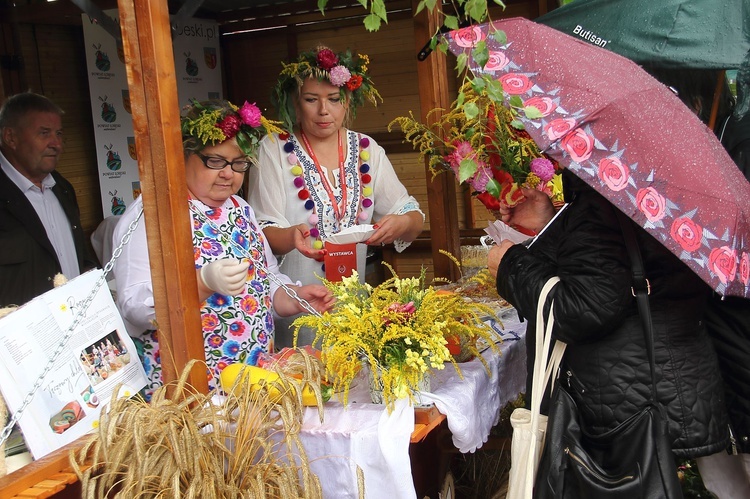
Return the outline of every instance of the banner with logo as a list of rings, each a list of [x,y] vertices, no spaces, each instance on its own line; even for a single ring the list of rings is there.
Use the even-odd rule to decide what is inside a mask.
[[[104,216],[119,215],[141,192],[139,178],[135,137],[131,114],[130,100],[122,45],[93,19],[86,14],[82,14],[83,28],[96,147]],[[221,98],[222,88],[218,23],[209,20],[191,19],[182,24],[173,26],[173,46],[178,95],[180,107],[188,105],[192,99],[203,100]],[[111,10],[106,12],[119,25],[118,10]]]

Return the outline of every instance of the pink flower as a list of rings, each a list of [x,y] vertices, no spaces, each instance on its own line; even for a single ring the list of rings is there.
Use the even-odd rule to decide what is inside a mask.
[[[484,68],[487,71],[497,71],[503,69],[509,62],[509,61],[505,53],[501,51],[489,51],[489,58]]]
[[[657,191],[652,186],[644,189],[640,189],[636,195],[636,204],[640,211],[642,211],[646,217],[651,222],[656,222],[660,220],[665,216],[666,202],[665,198]]]
[[[242,122],[239,116],[235,114],[228,114],[221,122],[218,122],[215,126],[222,130],[227,139],[230,139],[234,137],[240,129]]]
[[[535,174],[545,183],[550,181],[553,177],[555,173],[554,166],[548,159],[544,158],[536,158],[530,162],[530,171]]]
[[[248,125],[254,128],[261,126],[261,112],[259,108],[254,104],[249,104],[246,100],[244,105],[240,108],[238,112],[244,124]]]
[[[726,284],[735,279],[737,268],[737,261],[736,252],[727,246],[724,246],[720,248],[713,248],[709,256],[709,269],[713,271],[718,277],[722,284]]]
[[[747,287],[750,282],[750,254],[743,252],[742,256],[740,259],[740,265],[739,272],[742,283]]]
[[[533,86],[533,82],[525,75],[517,73],[507,73],[499,78],[500,81],[505,92],[511,95],[518,95],[523,94],[530,90]]]
[[[629,177],[629,171],[623,164],[619,158],[613,156],[601,159],[598,166],[598,176],[612,191],[619,191],[623,189],[627,186]]]
[[[575,119],[568,118],[566,119],[556,119],[552,121],[545,126],[545,131],[550,141],[554,141],[562,137],[577,125]]]
[[[329,70],[338,64],[338,58],[334,52],[329,49],[324,49],[319,51],[316,57],[317,62],[319,67],[325,70]]]
[[[455,31],[452,35],[454,40],[458,46],[466,48],[475,46],[479,41],[484,40],[486,36],[479,26],[469,26]]]
[[[472,188],[476,191],[481,192],[485,192],[487,184],[492,177],[492,172],[487,170],[487,166],[483,163],[479,163],[477,170],[474,176],[470,181]]]
[[[351,73],[346,67],[341,65],[337,65],[330,70],[330,83],[335,86],[340,87],[344,86],[351,78]]]
[[[685,251],[692,252],[701,247],[702,241],[702,228],[691,219],[684,217],[679,217],[673,221],[670,231],[671,236]]]
[[[525,101],[524,104],[525,107],[531,106],[537,108],[541,114],[545,117],[552,113],[557,107],[554,101],[548,97],[543,97],[535,96]]]
[[[580,163],[588,159],[592,155],[594,143],[594,139],[583,130],[578,128],[565,136],[561,141],[561,147],[570,154],[572,160],[578,163]]]
[[[462,160],[468,157],[473,157],[475,153],[471,145],[468,141],[460,141],[455,144],[456,146],[454,152],[447,156],[446,159],[452,167],[457,168]]]

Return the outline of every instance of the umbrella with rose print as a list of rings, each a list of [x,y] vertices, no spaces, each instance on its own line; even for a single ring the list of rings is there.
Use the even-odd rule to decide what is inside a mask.
[[[469,55],[469,67],[476,74],[484,73],[500,81],[508,98],[519,96],[525,105],[537,108],[541,118],[528,118],[523,112],[519,117],[527,131],[546,153],[588,183],[679,257],[714,289],[724,295],[750,296],[750,185],[741,174],[714,135],[672,92],[628,59],[526,19],[514,18],[460,29],[446,35],[451,52]],[[489,61],[482,67],[472,57],[472,51],[480,40],[489,48]],[[494,30],[504,31],[505,38],[491,36]]]

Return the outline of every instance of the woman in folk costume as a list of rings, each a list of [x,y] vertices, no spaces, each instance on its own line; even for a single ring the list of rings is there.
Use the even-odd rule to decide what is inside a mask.
[[[289,296],[271,274],[291,287],[318,311],[328,310],[335,299],[323,285],[295,286],[290,278],[282,274],[255,217],[253,210],[246,201],[235,194],[241,186],[245,172],[256,163],[259,140],[273,127],[253,104],[245,103],[241,109],[226,101],[193,102],[182,120],[182,128],[189,199],[185,203],[191,214],[195,264],[201,309],[203,335],[210,388],[218,387],[219,373],[229,364],[239,362],[254,365],[260,353],[273,351],[274,324],[273,312],[280,316],[290,315],[305,311],[301,304]],[[125,319],[141,334],[134,335],[151,383],[150,392],[161,384],[160,356],[154,322],[155,316],[145,225],[140,222],[115,267],[118,305]],[[143,203],[140,196],[128,208],[114,231],[114,241],[119,242],[141,210]]]
[[[285,64],[273,92],[273,100],[286,131],[263,139],[260,144],[259,167],[250,171],[249,199],[271,247],[276,255],[284,255],[280,265],[283,272],[306,285],[318,281],[318,276],[325,276],[323,261],[325,251],[323,242],[331,235],[358,224],[374,224],[375,231],[364,243],[370,245],[394,244],[397,251],[403,251],[422,231],[424,217],[415,198],[410,196],[396,174],[383,149],[370,137],[347,128],[358,106],[369,100],[375,103],[379,97],[367,72],[368,56],[346,52],[337,54],[324,46],[302,53],[295,63]],[[277,344],[285,347],[292,344],[292,333],[284,328],[293,318],[279,321]],[[360,244],[357,253],[357,266],[360,277],[364,278],[366,248]],[[313,337],[303,330],[297,344],[308,344]]]

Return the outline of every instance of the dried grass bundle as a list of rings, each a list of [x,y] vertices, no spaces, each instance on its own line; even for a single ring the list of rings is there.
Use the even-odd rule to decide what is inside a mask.
[[[82,483],[83,496],[87,498],[241,498],[322,498],[322,490],[318,478],[310,470],[308,459],[299,438],[303,409],[296,394],[285,395],[276,405],[270,401],[266,390],[253,389],[248,383],[240,383],[220,406],[211,402],[213,394],[200,394],[187,384],[187,376],[194,363],[189,364],[177,382],[157,389],[149,404],[139,399],[113,398],[102,414],[98,430],[78,453],[71,453],[71,462]],[[84,471],[84,463],[92,466]]]

